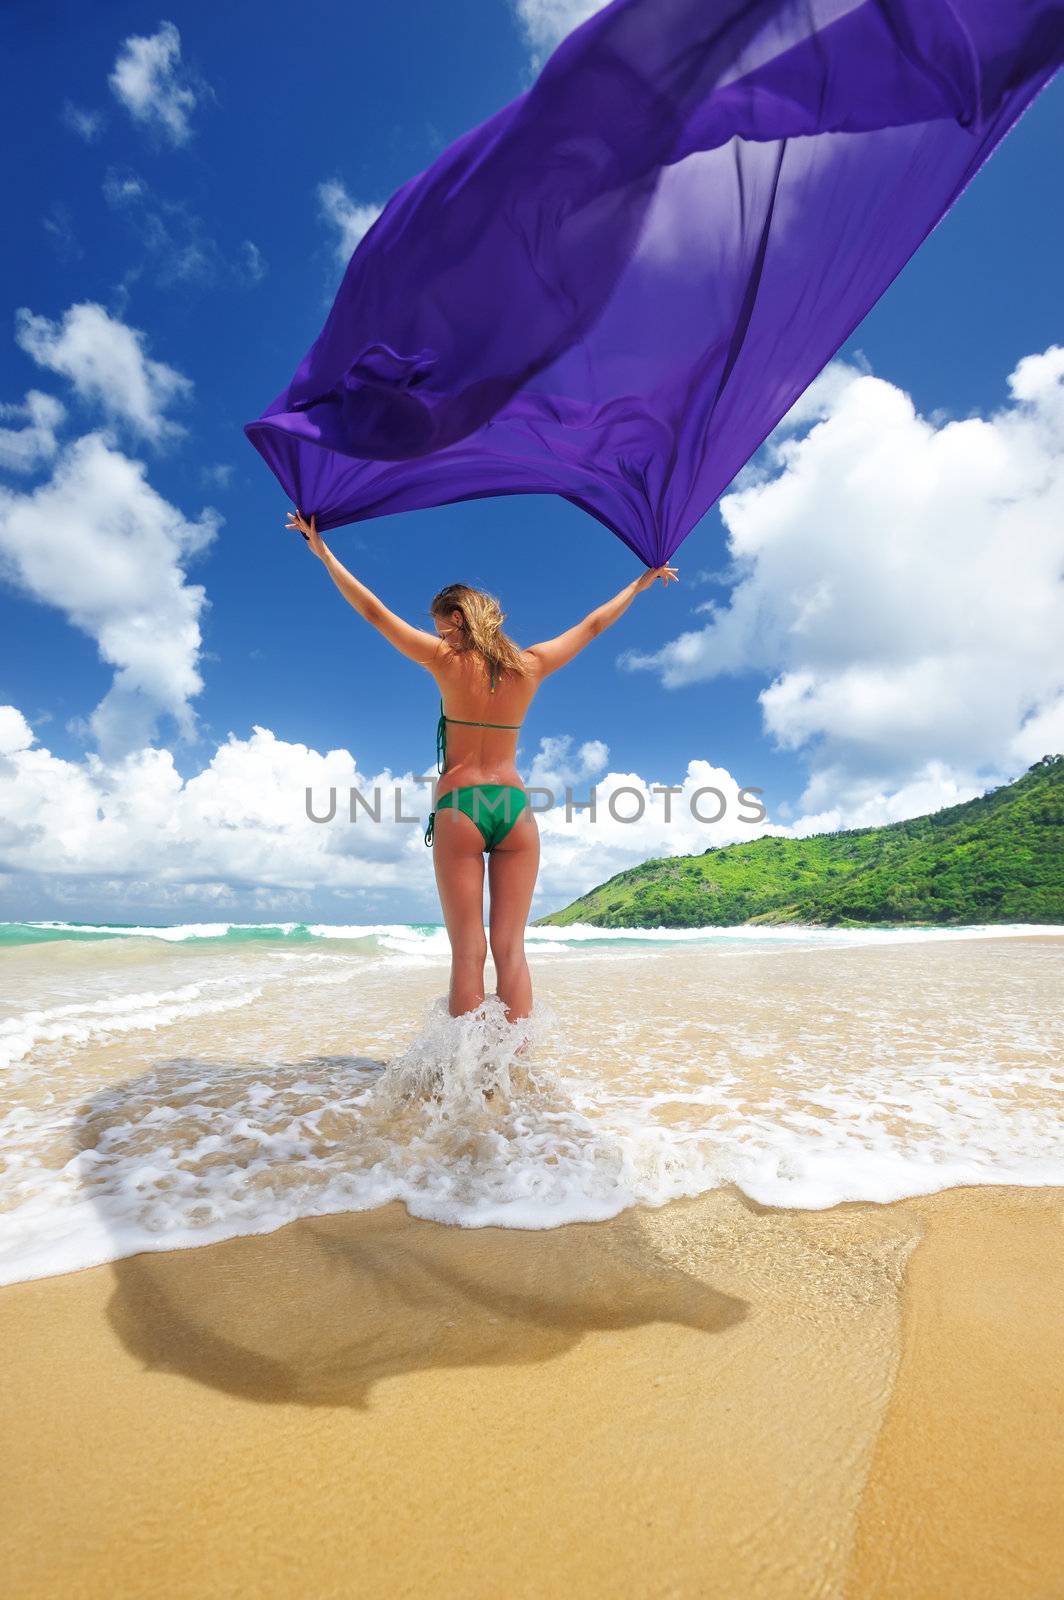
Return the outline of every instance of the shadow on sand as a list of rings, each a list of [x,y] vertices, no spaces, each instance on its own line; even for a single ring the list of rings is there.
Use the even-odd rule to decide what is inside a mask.
[[[402,1201],[385,1199],[373,1209],[346,1210],[330,1199],[312,1216],[315,1179],[324,1161],[370,1176],[377,1156],[394,1149],[396,1132],[365,1117],[367,1090],[381,1080],[382,1065],[362,1057],[316,1057],[294,1062],[236,1066],[184,1057],[161,1062],[137,1078],[109,1087],[80,1108],[74,1139],[85,1156],[83,1185],[107,1227],[149,1229],[161,1246],[116,1260],[108,1317],[117,1336],[145,1367],[179,1373],[224,1392],[257,1401],[365,1408],[375,1381],[428,1368],[540,1363],[566,1352],[587,1333],[668,1321],[714,1334],[746,1316],[746,1302],[716,1290],[661,1255],[635,1206],[606,1222],[572,1223],[549,1229],[456,1226],[411,1217]],[[288,1220],[271,1231],[189,1248],[167,1248],[166,1234],[188,1229],[197,1191],[247,1202],[295,1189]],[[484,1129],[462,1129],[455,1159],[475,1160]],[[505,1159],[496,1110],[483,1112],[495,1128],[492,1160]],[[245,1225],[256,1225],[250,1204]]]

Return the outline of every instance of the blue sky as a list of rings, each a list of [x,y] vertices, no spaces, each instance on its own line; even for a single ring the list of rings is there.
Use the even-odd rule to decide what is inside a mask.
[[[20,436],[0,462],[7,545],[0,548],[0,706],[9,706],[7,752],[27,765],[2,865],[0,915],[146,918],[283,915],[372,920],[436,917],[428,851],[401,848],[336,846],[345,874],[315,845],[276,867],[286,836],[236,795],[266,780],[253,729],[268,730],[275,782],[300,801],[309,752],[348,751],[362,774],[419,775],[432,769],[436,697],[428,676],[399,657],[348,608],[296,534],[285,533],[286,500],[241,430],[282,387],[318,331],[343,271],[344,233],[450,142],[528,86],[539,9],[532,0],[470,0],[374,9],[322,2],[299,12],[265,4],[76,7],[42,1],[5,7],[0,42],[10,66],[6,113],[19,138],[4,164],[6,214],[19,224],[1,260],[0,427]],[[773,829],[851,826],[929,810],[1014,776],[1061,739],[1056,520],[1062,451],[1059,350],[1064,81],[1041,95],[848,343],[792,433],[792,459],[769,457],[733,509],[755,552],[736,567],[720,510],[711,511],[677,554],[681,585],[651,591],[540,695],[527,720],[518,762],[586,785],[600,774],[682,784],[692,762],[761,790]],[[635,558],[599,524],[552,497],[502,497],[337,529],[328,540],[344,562],[398,612],[420,621],[435,590],[458,578],[498,593],[519,642],[559,632],[638,573]],[[541,911],[642,857],[724,840],[626,829],[607,840],[546,834]],[[152,874],[167,828],[161,796],[211,770],[229,742],[231,831],[243,832],[247,859],[232,871],[200,804],[163,882]],[[877,563],[892,487],[915,461],[936,462],[900,550],[914,602],[893,598]],[[100,477],[135,508],[127,524],[69,480],[48,496],[75,442],[110,421],[116,430]],[[154,710],[116,687],[133,627],[174,632]],[[826,492],[864,438],[892,442],[890,456],[841,511]],[[123,424],[108,417],[91,372],[105,346],[127,385]],[[799,590],[826,623],[805,655],[779,610]],[[119,549],[124,583],[153,572],[143,610],[117,608],[107,570]],[[980,596],[1004,596],[1001,636],[962,591],[977,567]],[[41,846],[32,825],[48,808],[71,821],[69,838]],[[1003,464],[974,503],[965,450]],[[108,816],[123,760],[125,796],[146,783],[136,817]],[[786,540],[820,565],[798,572],[769,553]],[[874,656],[859,647],[874,612],[892,641]],[[939,546],[937,531],[963,501],[962,524]],[[981,417],[985,434],[950,433],[950,423]],[[71,491],[86,529],[71,533]],[[78,537],[85,572],[62,542]],[[928,713],[911,720],[927,685]],[[1003,496],[1020,511],[1001,522]]]

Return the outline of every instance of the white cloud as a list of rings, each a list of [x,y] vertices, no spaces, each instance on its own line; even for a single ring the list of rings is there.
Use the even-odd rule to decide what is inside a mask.
[[[214,286],[224,269],[220,250],[201,219],[182,202],[163,198],[154,194],[147,183],[134,172],[108,167],[103,184],[104,197],[110,207],[124,215],[134,236],[143,249],[143,256],[125,272],[121,287],[123,293],[150,266],[154,283],[161,288],[189,285]]]
[[[75,232],[70,208],[60,199],[52,202],[48,212],[42,219],[42,226],[51,238],[60,259],[67,262],[78,260],[85,254]]]
[[[175,146],[187,143],[192,134],[190,118],[198,102],[209,89],[199,81],[194,82],[189,70],[182,62],[180,33],[173,23],[164,21],[153,36],[131,35],[123,41],[108,81],[113,93],[137,122],[160,133]]]
[[[148,269],[157,287],[197,285],[212,287],[227,280],[242,287],[252,287],[261,281],[267,270],[264,257],[252,240],[243,240],[234,254],[227,257],[202,220],[185,202],[157,194],[139,174],[129,168],[108,166],[102,186],[105,200],[111,209],[124,217],[143,254],[125,274],[122,289]]]
[[[439,916],[430,856],[423,843],[423,825],[431,800],[430,785],[412,773],[365,773],[344,748],[322,752],[284,741],[260,726],[246,740],[230,734],[202,770],[183,781],[166,749],[137,749],[118,759],[64,760],[37,744],[22,714],[10,706],[0,711],[0,873],[9,872],[8,898],[17,893],[19,904],[84,904],[93,915],[125,916],[136,907],[212,907],[223,917],[275,908],[335,909],[334,895],[376,921],[383,902],[388,920]],[[742,823],[737,816],[750,814],[729,774],[702,761],[691,761],[670,804],[672,822],[665,822],[665,797],[652,791],[653,779],[606,771],[606,746],[590,741],[570,761],[570,739],[544,740],[533,764],[534,780],[551,788],[558,805],[537,815],[543,844],[537,915],[650,855],[671,855],[779,829]],[[715,825],[697,822],[690,813],[695,790],[720,789],[726,818]],[[574,800],[589,799],[588,783],[596,783],[597,819],[583,809],[565,818],[565,782],[578,778]],[[373,822],[361,808],[356,822],[349,821],[349,792],[353,786],[372,803],[379,790],[381,821]],[[318,824],[305,815],[308,786],[316,814],[327,814],[330,789],[336,790],[336,816]],[[694,804],[708,817],[722,808],[712,794],[703,794]],[[395,789],[400,793],[399,815],[419,818],[416,824],[396,821]],[[638,825],[616,820],[636,813],[642,803],[644,815]]]
[[[604,6],[607,0],[512,0],[513,9],[530,52],[532,63],[538,69],[565,36]]]
[[[767,454],[770,459],[783,439],[800,428],[829,417],[838,406],[850,385],[861,376],[873,376],[870,367],[864,357],[855,357],[854,362],[838,359],[830,362],[807,387],[785,414],[767,441],[769,448]],[[767,468],[762,476],[770,475]]]
[[[571,758],[572,736],[543,737],[536,753],[528,780],[530,785],[542,785],[561,795],[566,785],[574,787],[589,780],[604,771],[608,757],[608,747],[601,739],[583,742],[576,753],[575,761]]]
[[[0,419],[25,419],[25,426],[18,428],[0,427],[0,469],[18,472],[32,471],[55,456],[58,447],[57,430],[65,418],[65,408],[56,398],[42,391],[31,388],[22,404],[0,402]]]
[[[102,112],[82,109],[78,107],[68,99],[64,103],[61,113],[63,123],[87,143],[92,143],[99,137],[105,122]]]
[[[320,216],[339,231],[335,248],[337,259],[345,266],[359,243],[383,210],[382,205],[354,202],[341,181],[333,179],[319,183],[317,190]]]
[[[1011,740],[1008,753],[1010,771],[1017,763],[1026,768],[1045,755],[1064,752],[1064,692],[1052,699],[1048,699],[1026,718]]]
[[[26,417],[25,428],[0,428],[0,465],[23,472],[50,463],[49,480],[23,491],[0,487],[0,575],[24,595],[61,611],[72,625],[94,640],[102,660],[115,668],[111,689],[76,731],[94,739],[109,759],[150,744],[163,714],[173,717],[180,737],[191,738],[196,728],[191,702],[202,688],[200,618],[207,600],[202,586],[187,583],[184,567],[210,545],[223,519],[209,506],[193,521],[157,493],[148,482],[144,464],[120,452],[110,431],[91,432],[62,446],[56,436],[65,410],[56,398],[32,389],[22,406],[0,405],[0,417]],[[161,441],[177,431],[163,411],[174,398],[191,392],[191,383],[173,369],[146,357],[143,334],[110,317],[103,307],[88,303],[69,308],[60,326],[21,308],[16,317],[18,343],[43,365],[68,376],[86,401],[98,403],[147,438]]]
[[[184,428],[163,415],[170,404],[190,398],[193,386],[190,380],[169,365],[153,360],[145,352],[146,335],[110,316],[103,306],[89,301],[68,307],[60,325],[21,306],[16,312],[16,341],[39,365],[68,377],[83,400],[100,404],[111,417],[124,421],[145,438],[157,444],[184,433]]]
[[[1047,351],[1023,358],[1009,377],[1009,387],[1016,401],[1029,403],[1044,410],[1057,428],[1064,426],[1064,347],[1051,346]]]
[[[267,270],[265,261],[262,253],[254,242],[244,239],[240,245],[241,256],[236,268],[238,276],[242,277],[248,284],[254,285],[261,281]]]
[[[1064,349],[1055,347],[1021,361],[1008,380],[1012,399],[993,415],[953,421],[921,417],[907,394],[884,380],[841,366],[830,367],[776,430],[765,453],[721,502],[735,582],[726,603],[704,602],[705,626],[685,632],[653,654],[627,653],[623,665],[657,671],[666,687],[680,688],[732,673],[768,673],[772,680],[759,696],[766,728],[780,747],[805,753],[813,771],[802,804],[846,819],[890,820],[900,803],[920,811],[984,789],[989,775],[1002,782],[1044,754],[1060,750],[1064,679]]]
[[[0,756],[6,756],[27,748],[34,742],[34,736],[28,722],[18,709],[10,705],[0,706]]]
[[[222,906],[274,894],[305,894],[317,889],[352,892],[431,881],[431,866],[420,826],[347,818],[347,796],[353,785],[369,798],[380,785],[382,817],[392,818],[396,782],[404,793],[402,811],[410,815],[428,796],[428,786],[385,774],[361,774],[345,749],[322,753],[278,740],[269,730],[257,726],[249,739],[228,738],[203,769],[184,782],[169,750],[140,748],[114,760],[91,754],[80,761],[65,760],[36,744],[24,718],[11,706],[0,710],[0,868],[15,875],[20,899],[69,897],[80,881],[102,914],[146,902],[211,902]],[[314,823],[306,816],[305,795],[309,785],[318,810],[326,809],[330,787],[338,791],[338,813],[333,823]]]
[[[146,182],[130,169],[122,170],[108,166],[103,183],[103,193],[108,204],[115,208],[137,202],[147,197],[150,191]]]
[[[806,837],[823,832],[880,826],[935,812],[979,796],[1000,783],[1007,783],[1018,775],[1015,765],[1008,771],[996,771],[981,779],[959,774],[946,763],[931,758],[896,788],[874,779],[857,776],[843,766],[821,766],[812,777],[802,800],[807,808],[788,830],[795,837]]]
[[[206,591],[187,583],[182,563],[203,551],[214,537],[222,518],[207,508],[191,522],[147,484],[144,465],[118,452],[102,434],[90,433],[62,449],[50,480],[24,493],[0,488],[0,574],[26,596],[60,610],[75,627],[96,641],[101,659],[116,668],[112,687],[87,721],[104,754],[113,755],[143,746],[153,739],[159,715],[169,712],[183,737],[191,737],[195,726],[190,702],[203,686],[197,667],[201,641],[199,622]]]
[[[785,834],[792,831],[758,818],[761,797],[744,788],[728,771],[702,759],[690,759],[679,777],[652,777],[608,768],[608,747],[599,740],[582,743],[574,762],[570,758],[570,737],[542,740],[527,778],[527,787],[549,790],[550,806],[541,810],[548,796],[534,796],[542,847],[536,904],[540,910],[564,903],[627,868],[647,859],[701,853],[708,848],[769,834]]]

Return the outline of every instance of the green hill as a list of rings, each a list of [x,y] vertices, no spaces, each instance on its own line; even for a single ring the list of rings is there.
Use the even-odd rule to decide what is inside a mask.
[[[535,926],[583,923],[604,927],[684,927],[798,923],[843,926],[867,925],[1064,922],[1064,755],[1045,756],[1016,781],[970,801],[898,823],[795,839],[770,837],[708,849],[700,855],[654,859],[620,873],[557,912],[538,918]]]

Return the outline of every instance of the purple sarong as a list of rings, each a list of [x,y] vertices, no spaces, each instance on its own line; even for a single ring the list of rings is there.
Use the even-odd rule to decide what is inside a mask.
[[[504,493],[557,493],[599,519],[651,567],[667,560],[890,283],[1064,59],[1064,6],[1035,0],[615,0],[563,40],[530,90],[461,138],[397,192],[354,251],[324,328],[283,393],[245,430],[297,508],[324,530],[386,514]]]

